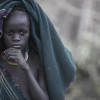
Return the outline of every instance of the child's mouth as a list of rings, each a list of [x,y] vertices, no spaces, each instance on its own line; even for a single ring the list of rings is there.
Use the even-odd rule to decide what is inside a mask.
[[[19,49],[23,46],[19,45],[12,45],[11,47],[18,49]]]

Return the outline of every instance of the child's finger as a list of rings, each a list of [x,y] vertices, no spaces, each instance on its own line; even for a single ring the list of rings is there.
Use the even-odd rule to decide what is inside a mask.
[[[22,52],[18,49],[13,48],[9,48],[5,50],[4,53],[12,51],[10,52]]]
[[[4,58],[8,58],[10,56],[17,56],[17,53],[9,52],[4,54]]]
[[[7,59],[8,61],[13,60],[13,61],[17,61],[17,60],[16,56],[9,56]]]

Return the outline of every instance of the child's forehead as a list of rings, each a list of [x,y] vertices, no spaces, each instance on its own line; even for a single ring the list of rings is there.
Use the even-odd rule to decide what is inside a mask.
[[[29,18],[28,14],[24,11],[20,10],[13,10],[5,20],[4,23],[4,27],[6,22],[6,24],[9,22],[13,20],[15,21],[17,20],[20,21],[18,19],[24,20],[25,18],[29,23]]]
[[[19,6],[15,6],[11,11],[8,16],[7,18],[9,18],[10,15],[10,17],[14,15],[14,16],[19,15],[27,15],[28,17],[28,13],[27,10],[23,7]]]

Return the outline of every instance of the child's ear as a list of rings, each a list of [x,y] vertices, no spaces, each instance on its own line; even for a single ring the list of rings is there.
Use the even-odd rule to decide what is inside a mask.
[[[2,29],[1,31],[0,29],[0,39],[2,37],[3,33]]]

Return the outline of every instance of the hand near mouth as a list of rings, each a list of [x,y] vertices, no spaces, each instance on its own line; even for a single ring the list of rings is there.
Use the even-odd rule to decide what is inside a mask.
[[[20,49],[14,48],[10,47],[12,48],[9,48],[4,51],[4,55],[5,59],[9,62],[9,61],[12,62],[19,64],[17,65],[20,66],[21,69],[25,69],[26,67],[24,66],[28,64],[27,63],[26,60],[25,60],[23,55]]]

